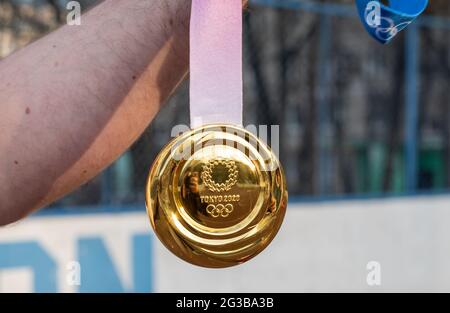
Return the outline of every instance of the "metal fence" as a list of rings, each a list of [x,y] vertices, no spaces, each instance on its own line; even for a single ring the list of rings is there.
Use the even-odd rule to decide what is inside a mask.
[[[403,47],[398,47],[394,49],[402,49],[403,57],[399,59],[404,62],[403,71],[403,86],[396,86],[403,89],[403,103],[404,109],[403,113],[404,129],[403,135],[404,173],[404,186],[397,191],[409,193],[415,193],[423,189],[445,189],[449,187],[448,176],[449,159],[448,152],[444,153],[443,160],[439,170],[443,172],[446,182],[427,185],[425,181],[420,185],[420,133],[421,128],[420,119],[420,105],[425,111],[430,97],[420,98],[427,91],[419,89],[428,87],[421,83],[422,79],[421,75],[424,71],[423,58],[429,58],[429,51],[423,48],[429,47],[429,42],[422,44],[423,31],[433,32],[440,31],[447,33],[441,37],[443,41],[441,49],[446,50],[441,55],[442,60],[435,62],[444,66],[443,74],[444,86],[450,86],[449,57],[449,43],[450,18],[431,16],[423,16],[408,29],[402,41]],[[254,3],[284,9],[311,12],[320,15],[319,46],[319,53],[318,84],[320,96],[317,105],[318,124],[316,128],[318,132],[318,145],[323,147],[327,137],[328,122],[331,117],[331,80],[328,69],[333,61],[331,54],[333,50],[330,44],[335,36],[331,20],[342,18],[357,19],[357,13],[354,6],[341,4],[323,3],[308,1],[282,0],[255,0]],[[317,189],[319,194],[329,194],[328,184],[331,179],[329,170],[331,161],[326,149],[319,149],[317,174],[318,185]],[[449,119],[448,108],[450,104],[450,97],[446,93],[441,101],[444,109],[444,123],[448,124]],[[443,137],[447,139],[443,144],[443,151],[448,150],[448,129],[445,128]],[[379,52],[384,54],[383,47],[374,47]],[[389,135],[398,136],[393,130]],[[438,69],[434,67],[431,71]],[[430,73],[424,73],[424,76]]]
[[[317,199],[374,195],[379,196],[446,191],[450,186],[450,99],[448,92],[450,85],[450,18],[427,15],[421,17],[388,46],[380,46],[367,35],[358,19],[355,5],[296,0],[253,0],[245,17],[245,63],[244,67],[245,89],[244,124],[280,125],[281,138],[280,157],[286,170],[291,199]],[[158,152],[170,139],[171,128],[178,124],[188,124],[188,82],[186,82],[171,99],[137,143],[109,168],[85,186],[52,206],[60,208],[86,205],[90,207],[115,206],[121,208],[144,202],[144,189],[149,167]]]

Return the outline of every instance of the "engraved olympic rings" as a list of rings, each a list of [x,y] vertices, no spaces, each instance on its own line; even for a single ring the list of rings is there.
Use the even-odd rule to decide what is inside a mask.
[[[215,205],[213,204],[209,204],[206,209],[207,213],[209,214],[214,218],[223,217],[227,217],[230,215],[234,208],[232,204],[219,204]]]

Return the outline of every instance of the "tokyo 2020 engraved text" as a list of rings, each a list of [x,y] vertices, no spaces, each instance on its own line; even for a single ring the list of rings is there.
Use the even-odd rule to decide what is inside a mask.
[[[202,203],[208,204],[206,208],[207,213],[214,218],[220,218],[218,217],[226,218],[233,212],[234,208],[233,204],[240,201],[240,194],[222,194],[229,191],[237,184],[239,173],[238,167],[234,161],[226,159],[219,159],[217,160],[211,160],[204,165],[201,175],[204,184],[210,192],[217,193],[212,195],[204,195],[200,197]],[[226,174],[226,181],[218,183],[215,178],[215,172],[220,166]]]

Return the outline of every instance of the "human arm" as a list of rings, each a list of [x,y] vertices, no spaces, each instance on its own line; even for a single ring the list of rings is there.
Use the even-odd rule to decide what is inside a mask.
[[[138,138],[188,71],[188,32],[190,1],[170,0],[106,0],[82,16],[82,26],[65,26],[26,47],[0,62],[0,225],[11,223],[61,197],[89,180],[110,164]]]

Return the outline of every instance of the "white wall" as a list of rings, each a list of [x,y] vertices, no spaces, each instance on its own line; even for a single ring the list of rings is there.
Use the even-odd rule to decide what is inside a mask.
[[[437,196],[382,200],[332,202],[309,204],[291,204],[281,231],[269,248],[250,262],[234,268],[222,270],[211,270],[191,266],[173,256],[154,238],[153,242],[152,269],[153,290],[168,292],[245,292],[356,291],[450,291],[450,210],[450,196]],[[132,288],[132,265],[129,239],[133,234],[150,232],[146,216],[142,213],[44,217],[31,218],[17,225],[0,230],[0,244],[7,242],[18,242],[31,239],[39,241],[58,261],[58,291],[76,291],[78,287],[69,287],[65,282],[65,264],[76,257],[74,241],[81,236],[94,235],[104,238],[118,275],[126,288]],[[23,268],[0,269],[0,291],[20,290],[33,291],[32,279],[33,273]],[[381,286],[369,287],[365,281],[368,273],[366,266],[369,261],[378,261],[381,266]]]

